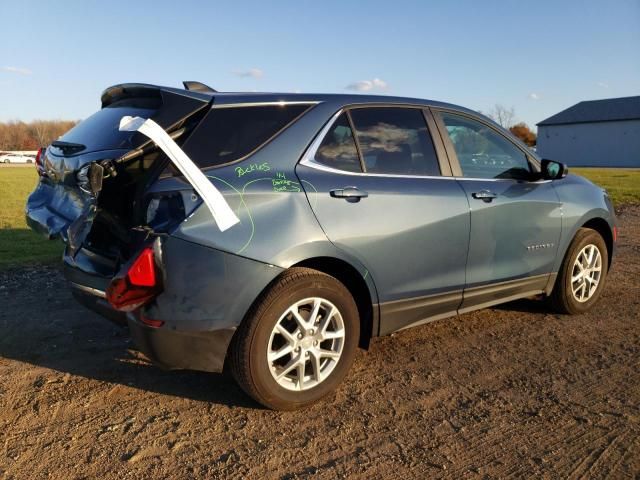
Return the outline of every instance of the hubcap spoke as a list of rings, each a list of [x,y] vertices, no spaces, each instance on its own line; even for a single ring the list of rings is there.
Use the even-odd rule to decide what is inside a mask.
[[[299,390],[302,390],[304,386],[305,363],[303,359],[299,360],[296,366],[297,376],[297,385]]]
[[[277,375],[276,379],[280,380],[284,377],[295,368],[299,365],[300,361],[300,355],[297,356],[292,358],[285,366]]]
[[[339,339],[344,337],[344,330],[340,329],[342,330],[331,331],[329,332],[325,332],[323,336],[322,335],[323,340],[335,339]]]
[[[322,349],[317,349],[318,355],[322,358],[327,358],[338,359],[340,356],[340,354],[336,352],[330,350]]]
[[[323,339],[324,337],[325,339],[325,333],[330,322],[336,311],[335,307],[332,306],[328,313],[324,316],[319,327],[319,333]]]
[[[311,363],[313,367],[314,374],[314,378],[318,383],[322,381],[323,380],[323,376],[321,370],[321,358],[318,356],[316,351],[313,351],[310,353]]]
[[[290,354],[293,352],[293,348],[291,345],[287,344],[278,350],[274,352],[272,351],[269,352],[269,361],[272,362],[277,360],[283,357],[288,354]]]
[[[276,327],[277,333],[278,333],[284,337],[289,345],[292,346],[294,345],[296,340],[294,336],[295,334],[290,333],[286,328],[280,324],[279,323]]]
[[[308,324],[312,327],[314,326],[321,306],[321,300],[316,298],[314,301],[314,304],[313,309],[309,317]]]
[[[297,308],[298,307],[293,306],[290,310],[300,329],[302,330],[306,330],[308,326],[307,321],[305,321],[303,317],[300,314]]]

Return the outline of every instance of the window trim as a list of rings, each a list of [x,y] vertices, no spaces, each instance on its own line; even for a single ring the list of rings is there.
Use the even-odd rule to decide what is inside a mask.
[[[490,181],[533,182],[540,181],[533,176],[532,179],[498,178],[466,177],[464,176],[453,145],[441,115],[441,113],[447,113],[469,119],[481,124],[502,137],[512,145],[523,153],[527,161],[532,168],[532,174],[539,173],[541,167],[539,161],[524,148],[489,122],[481,117],[457,110],[449,108],[439,107],[430,107],[449,159],[454,178],[461,180]]]
[[[359,104],[345,105],[335,112],[309,145],[298,163],[308,167],[327,172],[348,175],[391,178],[400,178],[453,179],[452,172],[441,137],[440,133],[436,126],[434,118],[427,105],[400,104],[394,103],[372,103],[368,104]],[[350,110],[362,108],[399,108],[420,110],[423,116],[428,133],[432,141],[441,174],[436,176],[430,175],[371,173],[366,171],[356,132],[351,119]],[[342,113],[346,113],[352,130],[361,166],[362,172],[352,172],[331,167],[315,161],[315,155],[326,136]]]
[[[362,153],[360,142],[352,119],[350,110],[345,110],[345,114],[347,118],[348,123],[351,130],[351,134],[353,138],[361,170],[362,173],[366,173],[366,165],[364,161],[364,157]],[[340,115],[336,120],[336,122],[339,117],[340,119]],[[315,160],[315,154],[314,157]]]
[[[266,101],[262,102],[258,101],[259,102],[248,102],[211,104],[211,109],[239,108],[249,107],[272,106],[304,105],[316,105],[322,103],[319,101]]]

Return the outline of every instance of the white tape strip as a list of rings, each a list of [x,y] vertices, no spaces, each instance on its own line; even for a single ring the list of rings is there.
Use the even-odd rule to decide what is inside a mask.
[[[119,131],[138,131],[152,140],[170,159],[200,195],[212,214],[220,231],[224,231],[239,222],[239,220],[221,193],[166,132],[162,127],[152,120],[139,117],[124,116],[120,121]]]

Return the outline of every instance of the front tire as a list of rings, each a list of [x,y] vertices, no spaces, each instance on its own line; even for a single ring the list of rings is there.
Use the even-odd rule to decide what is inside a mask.
[[[570,314],[582,314],[589,310],[599,298],[603,290],[608,268],[608,251],[604,240],[600,234],[594,230],[586,228],[580,228],[569,247],[564,259],[555,285],[550,297],[551,306],[559,313]]]
[[[294,267],[281,274],[256,302],[234,336],[229,359],[232,374],[243,390],[264,406],[278,410],[291,410],[303,407],[317,401],[337,388],[346,375],[353,361],[359,338],[360,319],[355,301],[345,286],[333,277],[318,271],[306,268]]]

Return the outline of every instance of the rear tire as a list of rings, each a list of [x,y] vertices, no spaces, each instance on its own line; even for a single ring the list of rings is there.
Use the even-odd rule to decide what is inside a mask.
[[[604,239],[597,231],[586,228],[580,228],[576,234],[567,251],[554,287],[549,299],[553,309],[560,313],[573,315],[585,313],[593,306],[600,296],[604,287],[608,265],[608,252]]]
[[[346,375],[353,361],[358,343],[360,323],[357,306],[351,294],[343,284],[333,277],[318,271],[306,268],[294,267],[282,273],[258,299],[235,334],[231,346],[229,361],[232,374],[243,390],[261,404],[269,408],[279,410],[294,410],[314,403],[337,388]]]

